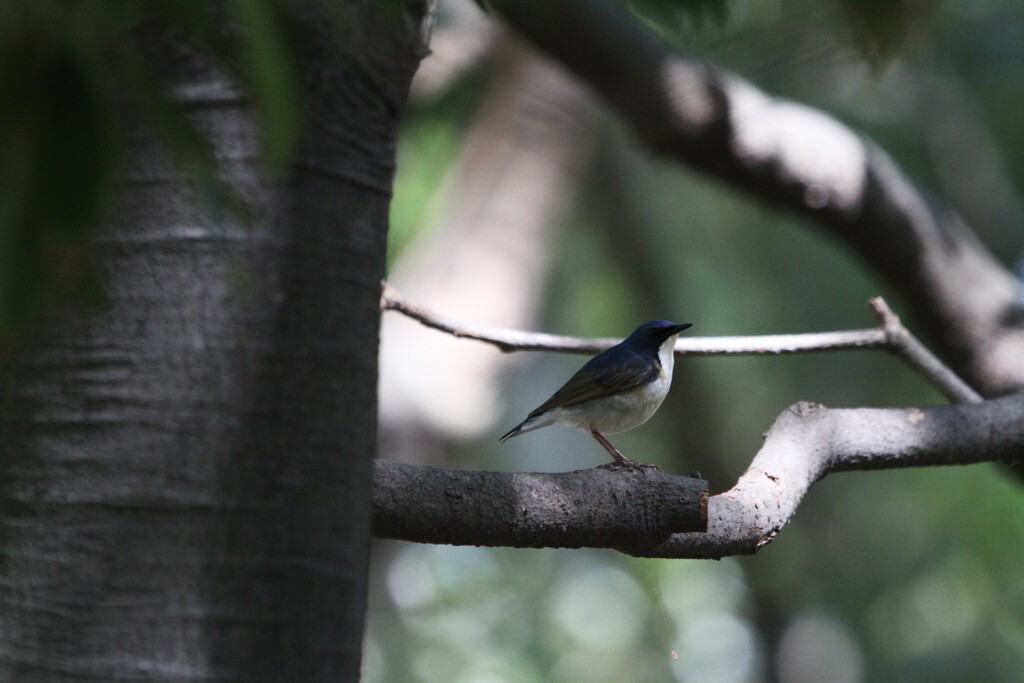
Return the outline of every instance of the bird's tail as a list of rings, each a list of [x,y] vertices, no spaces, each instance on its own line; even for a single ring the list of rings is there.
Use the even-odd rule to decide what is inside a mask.
[[[520,423],[507,432],[498,439],[499,442],[503,442],[513,437],[523,433],[522,427],[524,423]]]
[[[554,423],[555,421],[548,411],[528,418],[517,425],[500,437],[498,441],[503,442],[518,435],[544,427]]]

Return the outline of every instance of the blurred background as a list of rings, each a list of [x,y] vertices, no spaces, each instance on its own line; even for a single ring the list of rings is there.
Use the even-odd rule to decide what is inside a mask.
[[[713,562],[633,559],[612,551],[494,550],[375,541],[363,677],[369,682],[714,681],[1019,681],[1024,670],[1024,491],[995,466],[837,475],[816,484],[790,526],[760,556]],[[401,142],[390,235],[389,280],[405,297],[463,322],[586,336],[623,336],[649,317],[692,322],[695,335],[770,334],[874,326],[864,302],[883,294],[913,329],[913,317],[869,269],[817,230],[646,152],[583,86],[515,39],[468,0],[443,1],[429,56],[417,76]],[[682,48],[777,94],[824,110],[881,144],[917,183],[956,207],[1000,260],[1011,266],[1024,244],[1024,144],[1020,113],[1024,90],[1024,5],[998,2],[839,2],[633,2],[643,21]],[[388,312],[382,328],[380,456],[406,462],[472,470],[563,471],[596,466],[608,458],[590,437],[561,427],[542,430],[500,445],[496,438],[554,391],[586,358],[540,353],[503,354],[490,346],[442,335]],[[893,358],[881,353],[851,352],[782,357],[679,358],[672,393],[648,425],[614,438],[627,455],[677,473],[701,470],[715,493],[730,487],[752,458],[774,417],[797,399],[837,406],[894,406],[942,403],[942,397]]]

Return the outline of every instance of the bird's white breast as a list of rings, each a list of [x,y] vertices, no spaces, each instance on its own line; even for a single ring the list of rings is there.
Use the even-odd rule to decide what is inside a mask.
[[[664,342],[659,349],[659,358],[661,367],[658,378],[630,392],[587,402],[583,405],[551,410],[553,421],[585,431],[595,429],[604,434],[613,434],[629,430],[646,422],[657,410],[664,400],[670,388],[674,363],[673,351],[676,337],[674,336]]]
[[[663,343],[659,349],[659,358],[661,365],[663,375],[667,375],[670,383],[674,365],[674,349],[678,335],[673,335]]]

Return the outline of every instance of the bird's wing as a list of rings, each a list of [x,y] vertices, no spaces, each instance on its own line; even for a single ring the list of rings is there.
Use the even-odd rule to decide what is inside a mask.
[[[534,417],[554,408],[571,406],[596,398],[618,394],[633,389],[657,378],[659,371],[657,359],[616,347],[614,347],[592,359],[582,367],[559,389],[546,401],[530,413],[528,417]]]

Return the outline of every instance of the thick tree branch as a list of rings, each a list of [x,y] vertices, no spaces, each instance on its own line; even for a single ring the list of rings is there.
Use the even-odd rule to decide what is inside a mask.
[[[677,340],[675,353],[679,355],[774,355],[822,351],[869,349],[888,349],[934,384],[946,397],[955,402],[977,402],[982,398],[933,354],[905,328],[881,297],[870,299],[869,305],[882,324],[882,328],[797,334],[730,337],[685,337]],[[495,345],[505,352],[533,350],[573,353],[598,353],[622,340],[613,338],[588,339],[475,325],[453,320],[406,299],[385,282],[382,289],[381,308],[398,312],[426,326],[459,338],[471,339]]]
[[[707,534],[678,534],[665,543],[637,554],[650,557],[715,558],[738,554],[753,554],[773,539],[793,515],[812,484],[831,472],[976,463],[987,461],[1013,462],[1024,454],[1024,393],[968,405],[902,409],[830,409],[807,403],[796,404],[781,415],[768,432],[762,448],[732,489],[709,499]]]
[[[496,0],[492,3],[512,27],[573,70],[613,107],[649,147],[740,188],[771,204],[788,208],[842,239],[903,294],[963,375],[987,396],[1024,388],[1024,307],[1015,278],[993,258],[954,211],[926,198],[883,152],[823,112],[765,95],[748,83],[697,60],[684,58],[611,0]]]
[[[968,405],[902,409],[831,409],[803,402],[790,408],[776,420],[751,465],[731,489],[707,500],[707,532],[677,533],[664,542],[648,545],[645,539],[656,538],[674,524],[692,523],[694,493],[703,481],[648,472],[594,470],[555,475],[456,472],[377,461],[374,476],[374,523],[377,536],[435,543],[538,547],[542,545],[614,547],[641,557],[710,558],[755,553],[772,540],[789,521],[813,483],[832,472],[1015,460],[1024,453],[1024,393]]]
[[[648,546],[665,541],[676,531],[704,532],[707,524],[708,483],[702,479],[669,475],[652,468],[616,471],[604,467],[560,474],[451,471],[378,460],[375,464],[373,532],[379,537],[434,543],[511,546],[516,547],[605,547]]]

